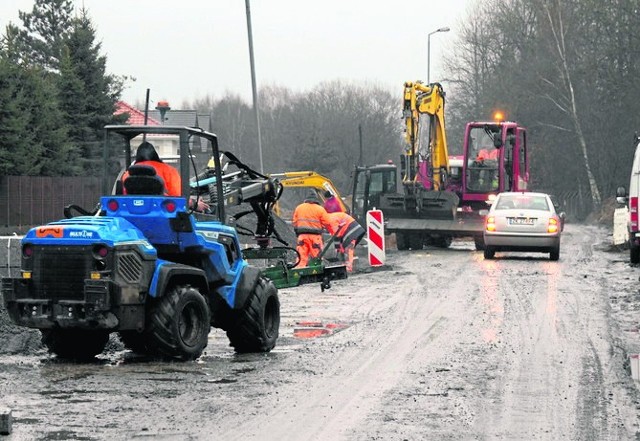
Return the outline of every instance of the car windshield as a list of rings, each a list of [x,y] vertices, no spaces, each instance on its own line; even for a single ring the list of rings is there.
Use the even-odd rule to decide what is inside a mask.
[[[534,196],[532,195],[523,195],[520,194],[516,195],[501,195],[498,200],[495,208],[496,210],[519,209],[525,209],[549,211],[549,207],[546,197],[541,195]]]

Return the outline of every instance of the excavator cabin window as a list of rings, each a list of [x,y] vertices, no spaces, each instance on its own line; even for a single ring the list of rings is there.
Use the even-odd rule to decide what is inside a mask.
[[[501,133],[494,133],[490,128],[486,127],[473,127],[469,132],[469,150],[467,154],[467,165],[466,190],[472,193],[482,193],[496,191],[499,187],[499,181],[498,164],[500,156],[500,149],[495,146],[494,141],[494,137],[499,137]]]

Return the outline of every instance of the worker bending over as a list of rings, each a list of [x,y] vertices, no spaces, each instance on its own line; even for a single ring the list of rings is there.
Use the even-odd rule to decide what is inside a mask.
[[[312,190],[308,194],[303,203],[299,204],[294,211],[292,221],[295,233],[297,234],[297,251],[300,257],[299,263],[297,264],[296,268],[306,267],[310,258],[318,257],[324,246],[323,241],[322,234],[325,229],[332,234],[334,233],[333,226],[328,213],[322,205],[316,193]]]
[[[353,217],[346,213],[342,212],[329,213],[332,223],[332,228],[336,237],[337,241],[336,245],[337,251],[345,257],[346,266],[347,272],[353,272],[354,251],[356,246],[366,233],[364,229]]]

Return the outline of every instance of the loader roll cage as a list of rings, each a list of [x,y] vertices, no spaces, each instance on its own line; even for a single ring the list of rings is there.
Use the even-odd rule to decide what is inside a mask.
[[[104,162],[102,191],[105,195],[110,193],[114,178],[109,174],[111,157],[116,153],[115,147],[124,149],[124,170],[132,164],[132,141],[141,135],[144,137],[140,141],[146,140],[146,135],[171,136],[177,136],[180,165],[179,171],[181,178],[181,196],[188,200],[190,196],[190,170],[192,166],[194,176],[198,176],[192,152],[192,145],[194,138],[210,142],[212,149],[212,157],[214,161],[216,178],[215,183],[217,195],[224,195],[221,172],[220,154],[216,135],[199,128],[180,126],[113,125],[107,125],[105,129],[105,135],[103,153]],[[215,212],[220,222],[225,223],[225,198],[219,197],[216,202]],[[120,158],[122,153],[118,151],[116,157]],[[121,137],[124,142],[120,143],[117,137]]]

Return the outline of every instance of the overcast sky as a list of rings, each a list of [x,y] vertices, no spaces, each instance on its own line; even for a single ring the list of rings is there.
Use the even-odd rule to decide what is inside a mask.
[[[388,0],[251,0],[251,15],[258,87],[268,85],[286,86],[296,91],[309,90],[321,82],[338,79],[379,85],[401,95],[403,81],[427,79],[427,35],[438,28],[450,26],[451,32],[431,35],[431,81],[442,80],[441,61],[453,47],[460,21],[466,16],[475,0],[433,0],[400,2]],[[245,0],[76,0],[76,6],[84,5],[88,9],[107,60],[107,68],[110,73],[135,77],[136,81],[128,84],[122,98],[130,103],[143,102],[147,88],[151,89],[151,104],[166,98],[174,108],[180,108],[184,101],[206,96],[220,97],[229,92],[238,94],[251,102],[251,82]],[[19,25],[18,10],[31,12],[34,0],[0,0],[0,23],[2,34],[9,20]]]

